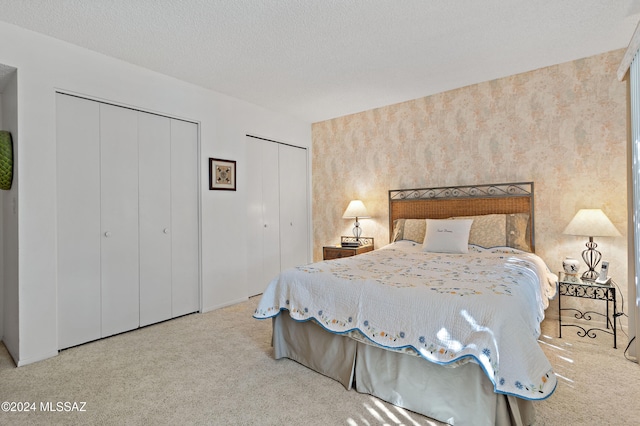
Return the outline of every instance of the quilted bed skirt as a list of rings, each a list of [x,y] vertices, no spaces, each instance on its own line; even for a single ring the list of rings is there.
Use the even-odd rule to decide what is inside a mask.
[[[492,384],[478,365],[474,363],[467,363],[454,368],[433,364],[419,357],[391,351],[357,341],[346,336],[330,333],[312,322],[298,322],[291,319],[287,312],[282,312],[273,319],[273,343],[275,359],[288,358],[339,382],[348,390],[354,389],[358,392],[369,394],[395,405],[452,425],[529,425],[534,423],[534,411],[533,402],[512,396],[494,393]]]

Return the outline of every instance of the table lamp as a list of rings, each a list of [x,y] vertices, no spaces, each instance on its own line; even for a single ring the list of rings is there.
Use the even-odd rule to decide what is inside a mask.
[[[580,209],[564,230],[563,234],[579,236],[586,236],[590,238],[586,245],[587,249],[582,252],[582,257],[589,269],[582,274],[582,279],[592,281],[598,278],[599,273],[595,269],[602,257],[600,252],[596,249],[597,245],[593,240],[594,237],[611,237],[622,236],[601,209]]]
[[[352,200],[349,204],[343,215],[343,218],[348,219],[355,218],[353,233],[356,239],[356,242],[360,243],[361,228],[359,226],[358,218],[368,218],[370,217],[366,209],[366,208],[361,200]]]

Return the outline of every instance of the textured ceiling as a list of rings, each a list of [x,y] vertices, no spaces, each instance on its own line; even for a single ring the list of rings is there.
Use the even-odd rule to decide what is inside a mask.
[[[315,122],[403,101],[626,47],[640,18],[640,0],[251,0],[0,0],[0,20],[44,34],[311,122]]]

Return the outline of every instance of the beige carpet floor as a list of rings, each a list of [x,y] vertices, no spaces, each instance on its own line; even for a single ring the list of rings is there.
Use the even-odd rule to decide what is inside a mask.
[[[57,357],[16,369],[4,346],[0,345],[0,402],[35,403],[37,410],[30,412],[0,412],[1,425],[88,425],[146,425],[175,424],[221,425],[441,425],[426,417],[394,407],[369,396],[346,390],[338,383],[289,360],[274,361],[270,345],[271,321],[258,321],[250,317],[259,298],[253,298],[246,302],[208,313],[191,315],[62,351]],[[619,340],[619,349],[613,350],[611,336],[603,335],[595,339],[580,338],[566,330],[563,339],[557,339],[557,323],[546,319],[541,343],[559,377],[559,387],[549,399],[536,404],[537,425],[640,425],[640,366],[625,359],[623,352],[627,342],[623,335]],[[62,404],[59,408],[84,408],[82,412],[42,411],[42,404],[57,408],[59,403],[78,403],[77,407]]]

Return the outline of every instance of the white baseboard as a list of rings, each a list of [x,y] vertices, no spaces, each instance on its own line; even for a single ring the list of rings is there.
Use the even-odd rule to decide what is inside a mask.
[[[248,301],[248,297],[243,297],[245,298],[242,298],[226,302],[222,304],[210,306],[208,307],[203,307],[202,313],[203,313],[215,310],[229,306]]]
[[[26,359],[21,359],[16,362],[16,366],[20,367],[37,362],[42,361],[46,359],[54,357],[58,355],[58,351],[56,350],[57,351],[50,352]]]

